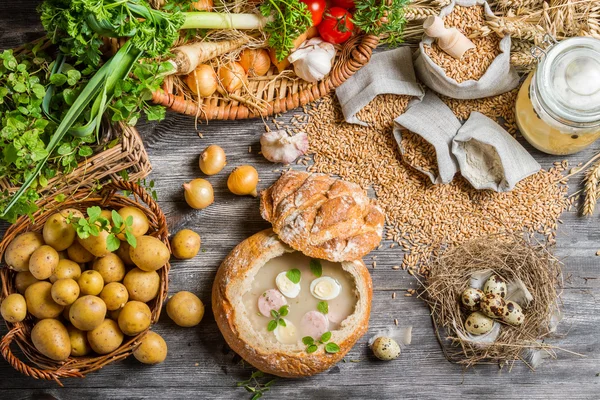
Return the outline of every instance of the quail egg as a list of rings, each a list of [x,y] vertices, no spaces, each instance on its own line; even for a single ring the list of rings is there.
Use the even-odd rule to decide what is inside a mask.
[[[331,277],[327,276],[323,276],[313,280],[310,285],[310,290],[313,296],[320,300],[332,300],[336,298],[341,292],[342,288],[338,281]]]
[[[484,296],[485,296],[484,292],[479,289],[473,288],[468,288],[461,294],[461,302],[467,309],[471,311],[477,311],[480,307],[480,303]]]
[[[506,304],[504,313],[502,316],[502,321],[514,326],[518,326],[523,324],[525,318],[522,309],[519,304],[513,301],[507,301]]]
[[[378,359],[386,361],[394,360],[400,356],[401,350],[399,345],[394,339],[387,337],[381,337],[376,338],[371,347],[374,354]]]
[[[504,300],[499,294],[490,293],[485,295],[485,296],[481,302],[481,311],[486,315],[491,318],[501,318],[505,313],[506,305]]]
[[[491,293],[500,295],[502,298],[506,297],[507,291],[507,286],[505,280],[501,277],[495,274],[488,279],[484,285],[483,290],[485,294]]]
[[[465,327],[468,332],[474,335],[479,335],[488,333],[492,329],[494,322],[491,318],[489,318],[481,312],[474,312],[468,316],[465,322]]]

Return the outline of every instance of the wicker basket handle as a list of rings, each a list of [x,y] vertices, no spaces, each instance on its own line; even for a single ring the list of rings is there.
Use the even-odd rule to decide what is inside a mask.
[[[60,369],[53,371],[46,371],[27,365],[16,356],[15,356],[10,347],[10,346],[16,335],[22,333],[22,328],[19,326],[15,326],[0,340],[0,351],[2,355],[12,367],[24,375],[29,376],[35,379],[53,380],[61,386],[63,386],[59,379],[61,378],[74,377],[82,377],[84,375],[73,369]]]

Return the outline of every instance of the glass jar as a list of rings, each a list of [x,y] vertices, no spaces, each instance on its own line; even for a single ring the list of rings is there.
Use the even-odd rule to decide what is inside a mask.
[[[516,103],[516,122],[525,139],[539,150],[549,154],[562,155],[575,153],[588,146],[600,137],[600,40],[586,37],[575,37],[558,42],[547,34],[545,38],[546,49],[537,46],[532,49],[532,55],[538,59],[537,69],[528,76],[519,91]]]

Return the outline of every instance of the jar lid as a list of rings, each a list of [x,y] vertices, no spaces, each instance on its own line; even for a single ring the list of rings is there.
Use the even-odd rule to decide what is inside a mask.
[[[536,74],[536,86],[539,92],[539,99],[543,107],[551,116],[567,125],[579,127],[587,127],[600,125],[600,40],[586,37],[576,37],[563,40],[547,50],[538,67]]]

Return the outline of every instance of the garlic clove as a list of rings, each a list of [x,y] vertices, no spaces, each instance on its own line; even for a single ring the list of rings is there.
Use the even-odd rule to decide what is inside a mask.
[[[261,146],[261,152],[266,159],[272,162],[287,164],[291,163],[307,152],[309,147],[308,136],[305,132],[300,132],[293,136],[291,136],[284,130],[266,132],[262,135],[260,140]]]
[[[330,43],[325,42],[319,38],[313,38],[303,43],[295,52],[288,56],[288,61],[293,64],[296,75],[302,79],[309,82],[314,83],[323,79],[331,70],[336,51],[335,47]]]

